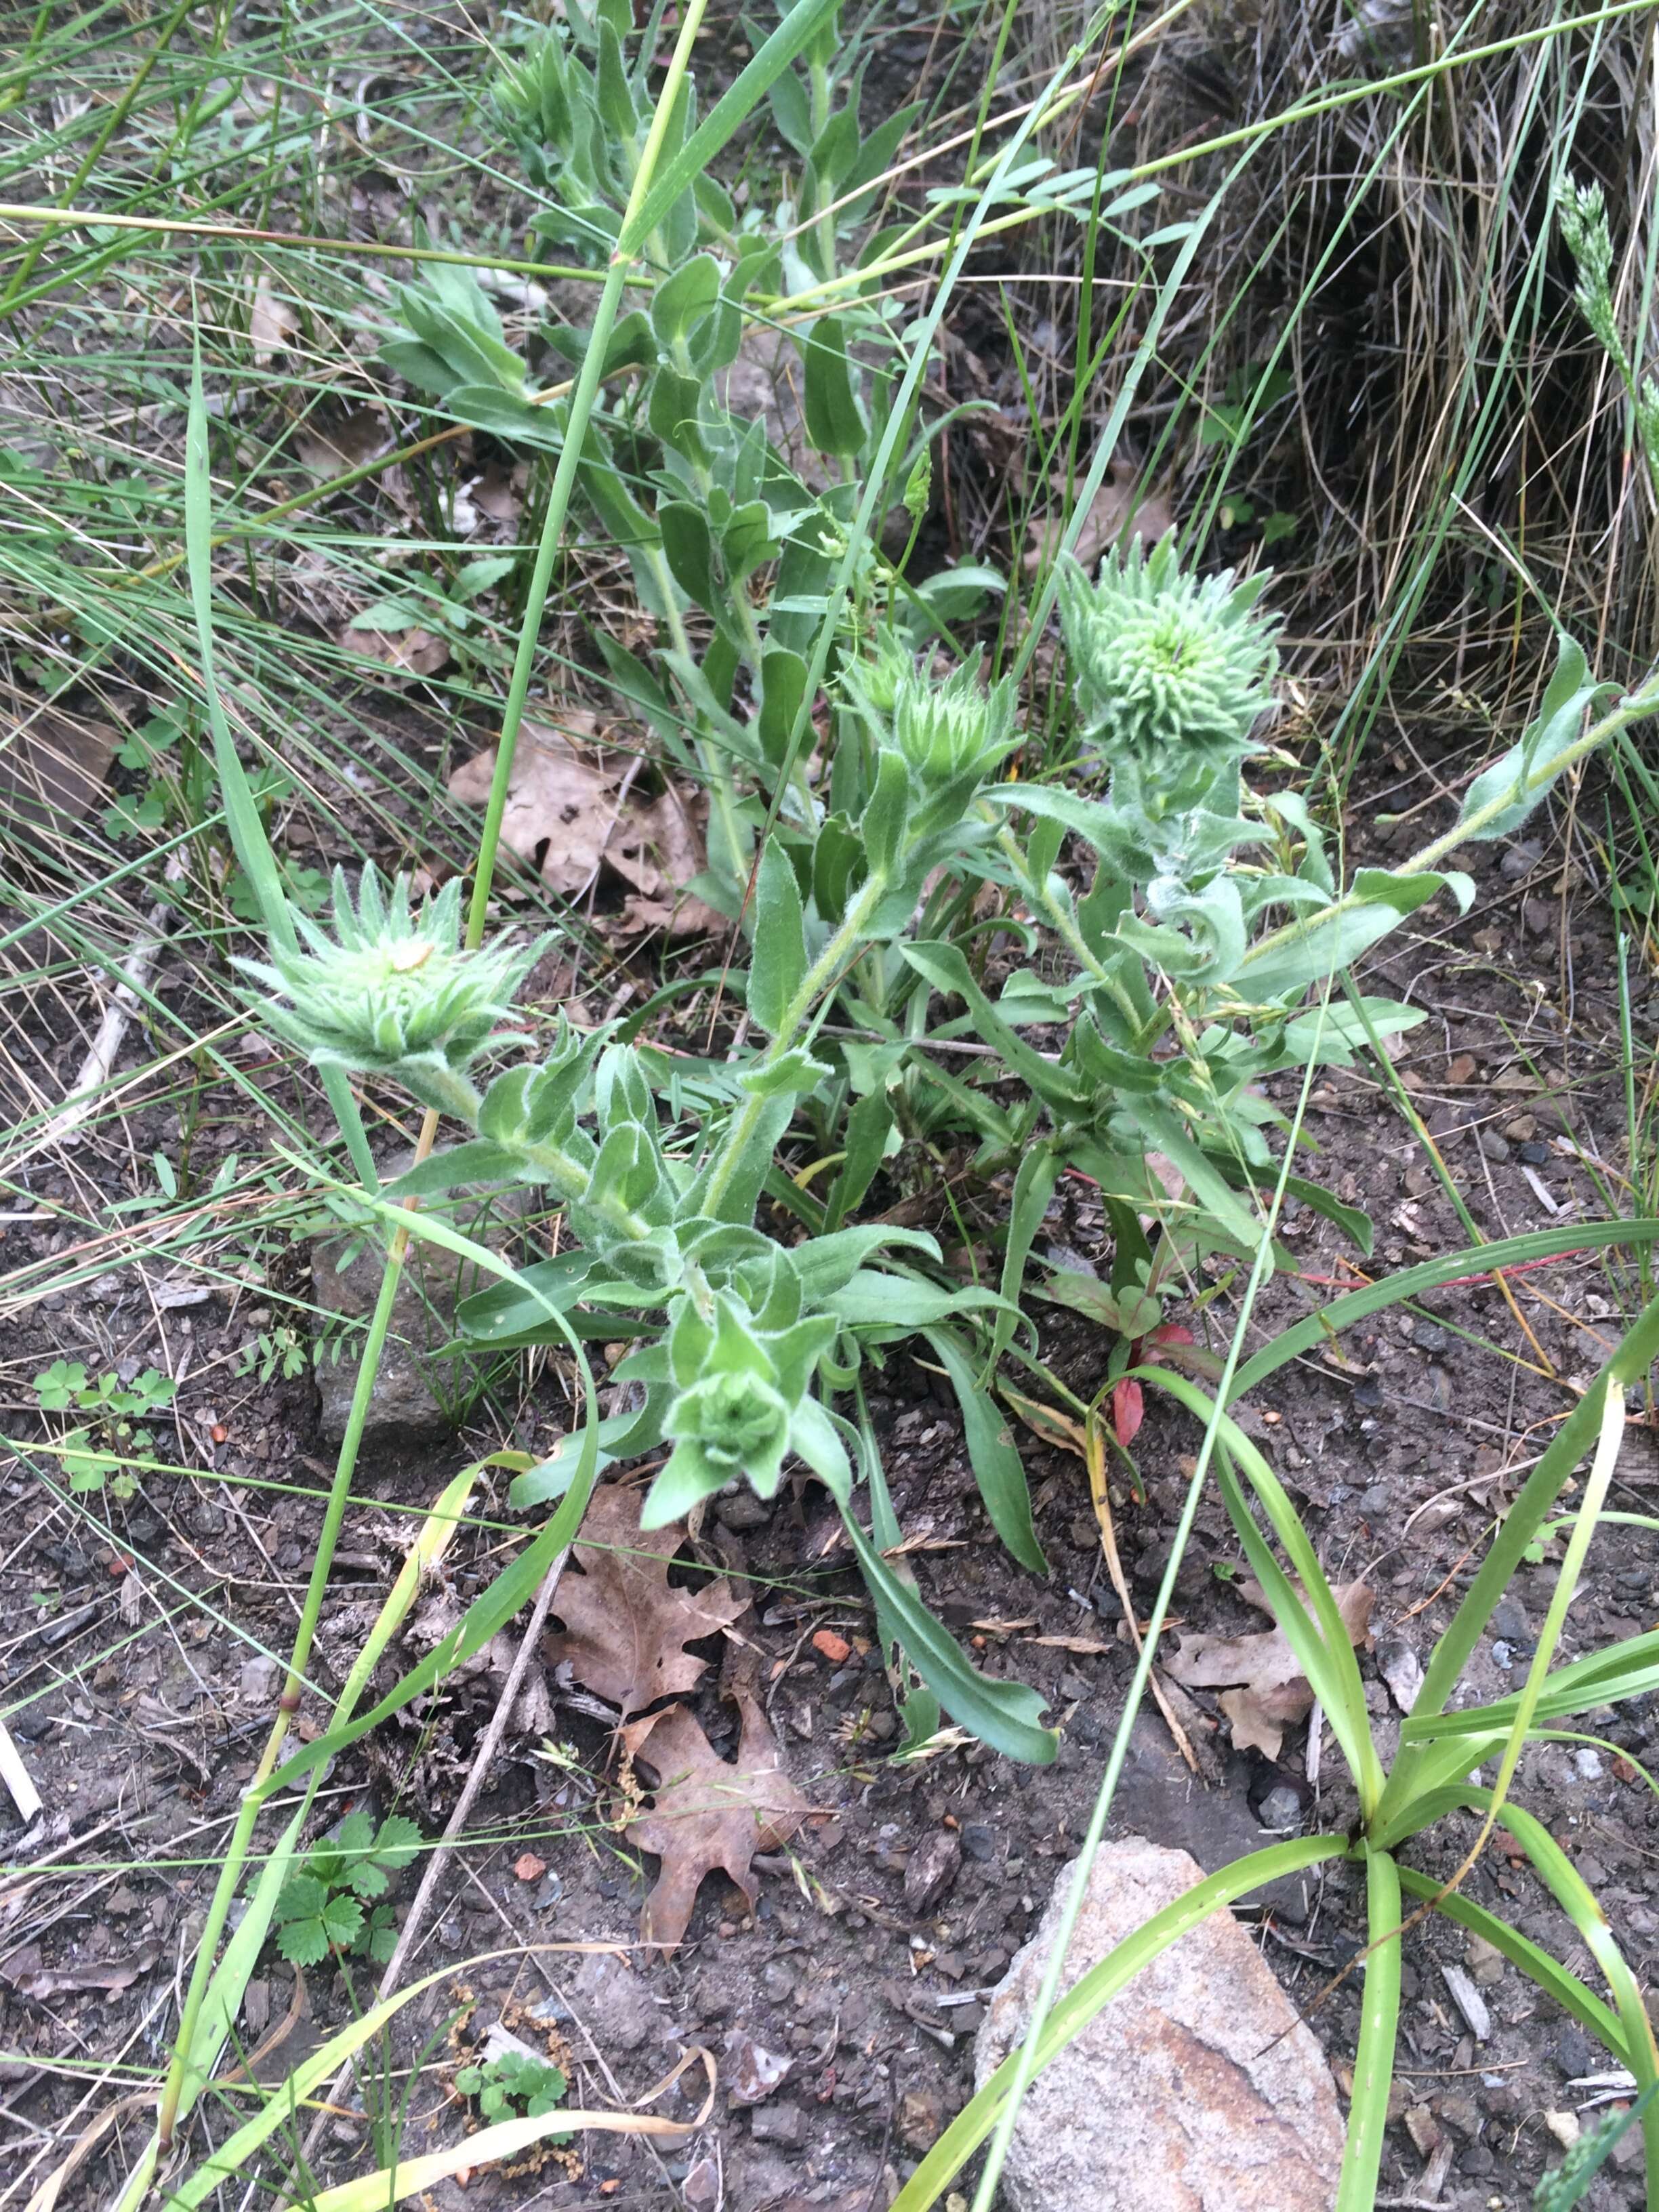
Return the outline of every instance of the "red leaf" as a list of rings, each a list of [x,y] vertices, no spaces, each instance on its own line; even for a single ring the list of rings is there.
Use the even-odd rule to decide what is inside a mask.
[[[1141,1425],[1144,1414],[1143,1394],[1140,1383],[1133,1378],[1118,1382],[1114,1387],[1112,1395],[1114,1430],[1118,1443],[1127,1449],[1133,1441]]]

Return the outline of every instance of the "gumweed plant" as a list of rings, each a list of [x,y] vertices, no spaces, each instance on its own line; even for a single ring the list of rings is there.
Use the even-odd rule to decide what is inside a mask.
[[[520,1040],[501,1027],[535,948],[459,947],[453,889],[412,915],[401,886],[336,884],[334,937],[309,924],[302,948],[252,972],[288,1002],[266,1018],[319,1063],[397,1084],[467,1130],[392,1186],[394,1200],[489,1182],[532,1184],[562,1212],[577,1248],[465,1301],[463,1330],[495,1351],[599,1328],[633,1344],[615,1373],[630,1402],[600,1425],[600,1465],[669,1450],[646,1500],[644,1527],[665,1526],[734,1481],[770,1498],[790,1463],[811,1471],[836,1496],[876,1599],[944,1711],[1018,1757],[1053,1757],[1030,1692],[977,1676],[879,1555],[854,1502],[866,1489],[879,1538],[885,1484],[860,1393],[864,1363],[908,1334],[931,1343],[968,1409],[1001,1354],[1035,1341],[1021,1302],[1031,1249],[1060,1170],[1081,1166],[1113,1209],[1115,1307],[1135,1312],[1133,1336],[1181,1365],[1181,1331],[1143,1327],[1159,1261],[1141,1218],[1167,1215],[1164,1243],[1182,1258],[1257,1246],[1256,1190],[1278,1172],[1261,1076],[1350,1054],[1356,1039],[1404,1027],[1415,1017],[1382,1001],[1304,1010],[1307,984],[1328,977],[1333,921],[1367,944],[1451,878],[1427,868],[1337,892],[1313,818],[1297,800],[1249,793],[1243,775],[1269,696],[1275,649],[1261,579],[1194,578],[1169,542],[1065,577],[1060,629],[1081,728],[1104,776],[1104,796],[996,777],[1020,736],[1014,691],[884,634],[836,682],[836,740],[814,842],[777,830],[761,843],[749,913],[744,1043],[726,1060],[696,1060],[560,1021],[544,1058],[487,1073]],[[873,1098],[889,1114],[895,1079],[947,1029],[989,1048],[990,1079],[956,1088],[986,1182],[1013,1170],[1000,1285],[954,1280],[933,1237],[879,1220],[832,1226],[797,1209],[786,1241],[771,1230],[802,1126],[852,1134]],[[957,939],[920,933],[955,887],[1003,889],[1073,957],[1051,981],[1020,969],[993,1000]],[[989,1516],[1018,1557],[1042,1567],[1017,1453],[981,1421],[969,1434]],[[514,1501],[529,1508],[563,1492],[574,1462],[564,1450],[518,1478]],[[1155,1150],[1182,1170],[1190,1194],[1173,1210],[1146,1162]],[[1067,831],[1097,858],[1085,890],[1056,864]],[[1291,1185],[1365,1242],[1364,1219],[1296,1177]],[[1052,1058],[1021,1034],[1035,1023],[1066,1032]],[[1529,732],[1504,773],[1513,784],[1537,750]],[[843,1047],[842,1028],[866,1030],[886,1049]]]
[[[665,1053],[646,1037],[650,1014],[532,1043],[510,1009],[538,950],[484,929],[503,776],[532,678],[540,597],[527,608],[466,933],[455,884],[416,909],[404,884],[336,878],[331,930],[268,900],[269,957],[251,968],[255,1016],[323,1070],[344,1128],[349,1075],[404,1090],[449,1136],[386,1192],[335,1200],[389,1243],[390,1286],[410,1232],[464,1249],[501,1279],[462,1304],[460,1329],[492,1350],[557,1343],[576,1356],[588,1418],[551,1457],[516,1474],[514,1504],[555,1511],[441,1646],[380,1701],[279,1763],[280,1725],[239,1818],[232,1863],[272,1791],[310,1780],[269,1881],[278,1883],[327,1755],[431,1685],[531,1601],[605,1464],[659,1458],[641,1525],[665,1527],[734,1482],[770,1498],[793,1468],[828,1489],[872,1595],[883,1646],[902,1650],[912,1740],[943,1715],[1005,1754],[1041,1765],[1058,1747],[1030,1688],[977,1672],[888,1555],[900,1536],[864,1391],[868,1370],[913,1340],[951,1380],[988,1519],[1016,1559],[1044,1571],[1019,1456],[987,1392],[1005,1359],[1039,1366],[1029,1293],[1078,1300],[1076,1283],[1029,1278],[1058,1177],[1074,1169],[1098,1187],[1113,1243],[1100,1305],[1142,1364],[1113,1364],[1108,1389],[1160,1388],[1206,1419],[1226,1509],[1348,1762],[1359,1807],[1352,1833],[1296,1839],[1206,1882],[1072,1994],[1053,2029],[1063,2040],[1158,1942],[1279,1873],[1351,1853],[1366,1864],[1375,1954],[1342,2212],[1369,2203],[1380,2151],[1398,1981],[1401,1844],[1450,1809],[1492,1821],[1534,1723],[1659,1683],[1659,1638],[1547,1674],[1557,1613],[1519,1698],[1452,1715],[1448,1700],[1494,1601],[1588,1442],[1599,1454],[1572,1544],[1589,1543],[1631,1362],[1652,1353],[1659,1317],[1645,1317],[1534,1472],[1434,1659],[1391,1772],[1371,1741],[1358,1667],[1310,1540],[1263,1459],[1191,1378],[1205,1370],[1163,1316],[1168,1287],[1217,1253],[1271,1264],[1269,1194],[1288,1189],[1369,1249],[1366,1218],[1288,1169],[1267,1079],[1373,1048],[1421,1014],[1343,992],[1354,961],[1442,890],[1467,905],[1473,885],[1443,864],[1463,842],[1510,835],[1567,769],[1659,702],[1659,679],[1617,700],[1568,639],[1529,727],[1468,787],[1455,825],[1401,866],[1337,878],[1318,817],[1260,750],[1276,667],[1267,577],[1200,576],[1170,539],[1059,576],[1059,665],[1076,740],[1074,775],[1051,772],[1014,679],[989,680],[954,635],[1007,580],[973,568],[911,583],[866,528],[894,487],[924,484],[930,431],[904,428],[921,364],[879,279],[908,244],[902,229],[847,253],[908,118],[864,135],[831,0],[787,9],[738,82],[772,105],[800,167],[790,191],[738,212],[707,167],[746,110],[736,86],[700,124],[685,68],[702,9],[691,0],[660,92],[625,0],[573,1],[507,65],[495,113],[545,203],[535,228],[594,270],[592,319],[541,332],[557,377],[513,350],[477,282],[445,270],[401,294],[382,356],[440,415],[557,457],[538,574],[542,595],[567,515],[624,551],[655,649],[595,637],[617,690],[708,799],[708,866],[690,887],[738,931],[743,1018],[724,1057]],[[1604,1967],[1615,2007],[1454,1893],[1432,1901],[1497,1942],[1647,2081],[1656,2071],[1641,2001],[1579,1879],[1523,1814],[1504,1814]],[[962,1280],[930,1234],[860,1210],[908,1148],[950,1143],[957,1182],[1000,1199],[996,1279]],[[533,1187],[562,1213],[566,1249],[522,1268],[469,1244],[422,1202],[477,1183]],[[797,353],[805,462],[726,404],[723,380],[756,325]],[[227,1922],[222,1881],[187,2001],[152,2156],[164,2154],[225,2033],[207,1960]],[[951,2128],[905,2189],[905,2212],[933,2201],[1005,2110],[1006,2069]],[[1230,1399],[1358,1310],[1346,1299],[1233,1374]],[[626,1341],[618,1408],[600,1419],[583,1339]],[[999,987],[984,953],[993,928],[1019,951]],[[1367,1311],[1426,1286],[1421,1269],[1378,1288]],[[258,1956],[252,1911],[226,1951]],[[1075,187],[1032,172],[1060,206]],[[1468,1779],[1495,1753],[1494,1787]]]

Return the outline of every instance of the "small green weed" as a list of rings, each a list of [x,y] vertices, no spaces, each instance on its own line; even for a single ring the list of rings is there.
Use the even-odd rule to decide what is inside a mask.
[[[456,2088],[475,2100],[482,2118],[488,2123],[518,2117],[538,2118],[554,2111],[562,2103],[568,2087],[566,2075],[559,2067],[529,2053],[507,2048],[489,2059],[467,2065],[456,2075]],[[568,2141],[568,2136],[545,2138],[554,2143]]]
[[[119,1463],[124,1454],[151,1452],[155,1443],[151,1431],[141,1424],[170,1407],[175,1394],[175,1382],[153,1368],[146,1369],[125,1383],[112,1371],[89,1378],[84,1363],[59,1358],[33,1379],[38,1404],[45,1412],[71,1412],[88,1417],[64,1431],[64,1467],[72,1492],[91,1492],[108,1485],[117,1498],[130,1498],[137,1489],[137,1478]]]
[[[422,1841],[416,1824],[402,1815],[387,1816],[376,1829],[369,1814],[356,1811],[312,1845],[300,1868],[281,1890],[275,1909],[277,1948],[285,1959],[299,1966],[316,1965],[330,1954],[386,1962],[395,1946],[395,1922],[390,1904],[377,1901],[367,1911],[364,1900],[383,1899],[392,1875],[409,1865]]]
[[[1560,2166],[1549,2172],[1540,2184],[1533,2197],[1534,2212],[1568,2212],[1581,2202],[1590,2184],[1629,2129],[1638,2122],[1655,2096],[1655,2085],[1650,2085],[1632,2104],[1611,2112],[1588,2130],[1567,2153]]]

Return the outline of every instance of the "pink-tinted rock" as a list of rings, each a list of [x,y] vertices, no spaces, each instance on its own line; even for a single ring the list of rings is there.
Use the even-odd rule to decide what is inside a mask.
[[[1139,1973],[1038,2076],[1021,2111],[1005,2172],[1005,2194],[1014,2212],[1330,2212],[1340,2171],[1345,2130],[1334,2083],[1316,2039],[1297,2017],[1245,1929],[1224,1909],[1190,1931]],[[1190,1855],[1132,1838],[1102,1847],[1068,1956],[1063,1987],[1068,1987],[1121,1940],[1204,1877]],[[1020,2039],[1063,1907],[1064,1876],[1032,1941],[1021,1950],[991,2002],[976,2045],[976,2081],[981,2086]]]

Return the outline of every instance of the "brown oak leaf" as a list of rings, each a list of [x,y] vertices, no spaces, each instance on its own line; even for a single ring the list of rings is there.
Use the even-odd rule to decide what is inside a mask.
[[[1236,1749],[1259,1748],[1270,1761],[1279,1759],[1285,1729],[1308,1716],[1315,1697],[1285,1636],[1277,1626],[1267,1632],[1234,1638],[1209,1635],[1182,1637],[1178,1652],[1166,1662],[1168,1674],[1188,1688],[1228,1686],[1218,1702],[1230,1722]],[[1357,1582],[1333,1586],[1333,1594],[1351,1642],[1357,1647],[1366,1642],[1374,1593],[1364,1582]],[[1272,1610],[1260,1583],[1248,1577],[1236,1586],[1244,1601],[1264,1613]]]
[[[513,763],[501,836],[509,849],[536,866],[550,888],[572,899],[587,891],[605,868],[630,887],[616,927],[625,936],[660,927],[672,935],[696,935],[723,926],[719,916],[684,888],[705,866],[701,800],[694,791],[672,784],[654,799],[638,793],[639,757],[604,744],[596,716],[580,708],[564,710],[562,727],[526,722]],[[483,805],[489,798],[497,754],[492,746],[454,770],[448,793],[459,802]]]
[[[652,1809],[633,1819],[624,1832],[629,1840],[660,1857],[659,1875],[641,1912],[641,1932],[644,1941],[672,1952],[684,1935],[704,1875],[722,1869],[753,1906],[758,1890],[750,1863],[755,1852],[778,1849],[794,1833],[811,1809],[784,1770],[778,1745],[759,1703],[745,1691],[736,1696],[743,1723],[736,1761],[721,1760],[687,1706],[675,1705],[622,1729],[628,1756],[642,1759],[659,1777]]]
[[[643,1491],[613,1484],[595,1489],[574,1552],[582,1572],[562,1578],[556,1603],[566,1632],[549,1635],[544,1650],[555,1665],[568,1662],[576,1680],[628,1715],[665,1696],[694,1689],[708,1662],[684,1648],[688,1643],[717,1634],[746,1610],[747,1601],[720,1578],[695,1591],[669,1585],[668,1568],[686,1533],[678,1523],[642,1534],[639,1522]]]

